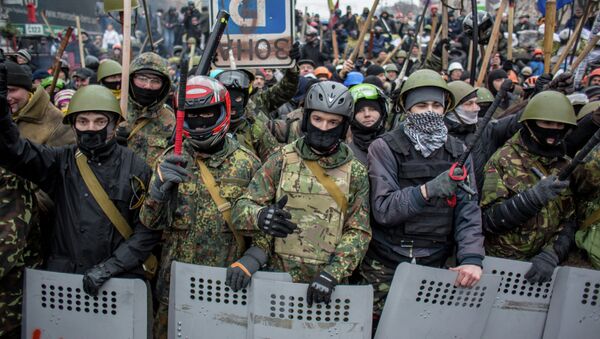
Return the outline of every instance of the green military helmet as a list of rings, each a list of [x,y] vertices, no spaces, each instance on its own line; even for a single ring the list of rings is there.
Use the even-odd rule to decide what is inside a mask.
[[[116,98],[108,88],[98,85],[88,85],[77,90],[70,101],[68,109],[63,119],[63,124],[73,124],[73,119],[78,113],[89,112],[106,112],[110,113],[118,120],[122,118],[121,109]]]
[[[445,110],[448,111],[453,109],[456,102],[454,95],[450,90],[446,82],[442,78],[440,74],[428,69],[424,69],[413,72],[403,84],[399,98],[401,106],[406,110],[409,108],[404,107],[406,96],[409,92],[418,88],[429,87],[437,87],[447,92],[448,103],[446,105]]]
[[[583,118],[587,115],[599,109],[600,109],[600,101],[593,101],[595,102],[590,102],[583,106],[579,112],[577,116],[577,121],[581,120]]]
[[[494,97],[490,91],[486,88],[484,87],[481,87],[477,88],[477,103],[480,104],[491,103],[494,101]]]
[[[396,55],[397,58],[405,58],[405,60],[408,56],[408,53],[407,52],[403,50],[399,50]]]
[[[393,63],[389,63],[391,64],[386,64],[383,68],[386,73],[391,71],[396,72],[398,73],[399,71],[397,65]]]
[[[456,100],[456,105],[462,104],[463,100],[471,95],[477,91],[477,89],[463,81],[453,81],[448,84],[449,89],[453,94]]]
[[[574,109],[567,97],[562,93],[555,91],[543,91],[533,97],[527,105],[519,121],[522,122],[529,120],[538,120],[556,122],[576,126],[577,123]]]
[[[124,4],[122,0],[104,0],[104,10],[106,13],[114,11],[123,11]],[[133,9],[139,7],[138,0],[131,0],[131,8]]]
[[[103,80],[105,78],[116,75],[121,75],[122,71],[122,67],[121,66],[117,61],[109,59],[108,59],[101,62],[97,73],[97,78],[99,82]]]

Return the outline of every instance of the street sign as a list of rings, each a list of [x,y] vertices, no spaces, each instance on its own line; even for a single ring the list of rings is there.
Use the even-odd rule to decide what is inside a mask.
[[[230,68],[229,49],[233,52],[236,67],[246,68],[267,67],[291,67],[293,62],[288,55],[294,40],[294,10],[293,0],[212,0],[210,8],[211,28],[219,10],[226,10],[231,16],[228,24],[219,44],[215,66],[219,68]]]

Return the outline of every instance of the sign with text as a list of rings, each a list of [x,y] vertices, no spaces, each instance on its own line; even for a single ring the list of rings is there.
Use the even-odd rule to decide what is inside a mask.
[[[230,14],[229,22],[219,44],[215,66],[219,68],[230,68],[229,49],[233,52],[236,67],[246,68],[269,67],[291,67],[293,62],[288,55],[294,40],[294,25],[293,0],[212,0],[210,8],[211,28],[219,10],[223,9]]]

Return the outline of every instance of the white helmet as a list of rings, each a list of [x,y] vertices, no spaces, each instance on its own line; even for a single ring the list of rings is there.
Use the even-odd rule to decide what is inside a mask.
[[[453,62],[449,65],[448,70],[449,73],[455,70],[459,70],[464,71],[464,69],[461,63],[457,62]]]

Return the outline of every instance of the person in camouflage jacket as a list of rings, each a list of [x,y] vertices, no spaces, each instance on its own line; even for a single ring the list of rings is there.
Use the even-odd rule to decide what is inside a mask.
[[[171,81],[168,72],[168,65],[166,60],[152,52],[146,52],[134,59],[130,68],[129,104],[126,119],[119,127],[117,131],[117,136],[120,143],[128,146],[150,166],[154,165],[157,159],[167,148],[175,126],[175,116],[172,109],[166,103],[171,85]]]
[[[37,210],[33,184],[10,173],[0,167],[0,300],[0,338],[20,338],[21,308],[25,267],[35,268],[41,265],[42,260],[40,250],[40,233],[37,221]]]
[[[353,100],[347,89],[338,83],[326,81],[312,87],[306,97],[303,129],[306,136],[284,147],[267,160],[251,181],[246,194],[236,202],[233,211],[234,224],[243,229],[264,231],[254,237],[253,243],[271,258],[270,269],[287,272],[292,276],[294,282],[310,283],[307,293],[308,303],[328,302],[335,285],[346,281],[363,258],[371,237],[369,222],[368,183],[366,168],[354,158],[348,146],[341,142],[347,131],[353,115]],[[330,184],[317,178],[319,171],[324,172],[343,196],[344,201],[336,200]],[[254,273],[260,266],[254,264],[250,270],[242,258],[237,264],[245,267],[248,273]],[[331,105],[325,104],[326,99]]]
[[[167,334],[170,270],[172,261],[220,267],[224,267],[235,261],[244,250],[242,244],[237,243],[231,228],[231,221],[213,198],[201,169],[203,163],[218,185],[218,194],[230,205],[244,193],[250,180],[260,165],[259,159],[249,150],[241,146],[234,138],[226,135],[229,122],[229,107],[225,107],[227,91],[216,80],[204,77],[188,78],[187,91],[207,83],[203,88],[218,88],[214,95],[220,99],[205,106],[191,100],[186,101],[186,128],[192,137],[183,143],[183,156],[174,156],[174,151],[171,147],[159,158],[157,170],[151,180],[154,185],[149,198],[141,208],[140,219],[148,228],[165,231],[162,255],[156,289],[159,302],[154,331],[157,338],[166,338]],[[168,171],[175,167],[181,173],[185,173],[181,177],[182,182],[173,189],[173,195],[166,195],[156,190],[156,186],[169,181],[170,175]],[[218,129],[216,134],[200,135],[194,130],[188,129],[199,119],[216,122],[207,129],[211,130]],[[219,116],[210,110],[218,106]]]
[[[486,165],[481,204],[483,215],[486,251],[489,255],[520,260],[530,260],[533,265],[525,277],[532,282],[544,282],[550,279],[555,267],[566,258],[573,241],[575,229],[573,194],[569,187],[569,181],[558,180],[557,175],[569,162],[565,155],[564,139],[570,128],[576,126],[574,110],[565,95],[554,91],[545,91],[535,96],[528,104],[520,120],[525,126],[491,157]]]

